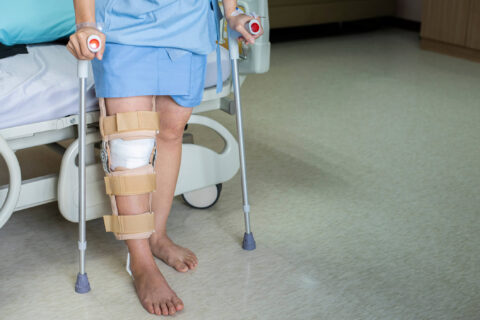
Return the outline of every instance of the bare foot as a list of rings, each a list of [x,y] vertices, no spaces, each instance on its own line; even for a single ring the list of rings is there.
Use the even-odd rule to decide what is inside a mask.
[[[131,268],[134,279],[135,288],[140,301],[144,308],[150,313],[158,315],[172,315],[184,308],[184,305],[182,301],[170,287],[152,259],[152,263],[146,263],[144,262],[136,264],[132,260]]]
[[[157,235],[155,232],[150,238],[150,245],[153,255],[163,261],[168,265],[172,267],[176,270],[180,272],[186,272],[190,269],[194,269],[198,264],[198,260],[194,253],[190,250],[186,248],[176,245],[168,236],[164,235]]]

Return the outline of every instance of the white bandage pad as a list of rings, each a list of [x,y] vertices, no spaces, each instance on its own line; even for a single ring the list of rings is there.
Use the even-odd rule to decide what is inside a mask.
[[[125,139],[114,139],[110,141],[110,164],[111,170],[115,170],[115,168],[120,167],[131,169],[137,168],[148,164],[154,147],[154,138],[123,140]]]

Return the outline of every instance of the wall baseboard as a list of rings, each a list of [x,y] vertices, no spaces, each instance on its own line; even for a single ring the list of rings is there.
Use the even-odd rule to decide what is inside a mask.
[[[462,58],[477,62],[480,62],[480,51],[464,47],[454,45],[433,40],[425,39],[421,39],[420,45],[422,49],[439,53],[448,55],[459,58]]]
[[[367,32],[389,28],[398,28],[416,32],[420,32],[421,23],[396,17],[381,17],[379,18],[373,18],[355,21],[341,22],[296,27],[276,28],[270,30],[270,39],[271,43],[289,41],[323,37],[344,35]]]
[[[421,28],[421,22],[409,20],[397,17],[392,17],[388,18],[392,21],[390,21],[391,26],[396,27],[402,29],[418,32],[420,32]]]

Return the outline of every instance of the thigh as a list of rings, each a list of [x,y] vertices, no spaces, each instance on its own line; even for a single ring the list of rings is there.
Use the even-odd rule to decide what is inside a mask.
[[[119,112],[144,111],[151,111],[153,107],[153,98],[152,94],[147,96],[124,97],[116,98],[105,98],[105,103],[107,115],[113,115]]]

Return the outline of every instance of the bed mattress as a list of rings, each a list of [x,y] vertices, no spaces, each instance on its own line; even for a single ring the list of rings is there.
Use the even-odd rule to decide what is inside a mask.
[[[0,129],[7,128],[44,121],[56,119],[78,113],[79,84],[77,76],[76,60],[63,45],[52,44],[28,45],[28,54],[22,54],[6,58],[0,60]],[[98,102],[96,97],[91,67],[87,81],[87,111],[93,111],[98,110]],[[208,55],[205,88],[211,87],[216,84],[216,58],[215,51]],[[228,51],[221,47],[223,82],[230,77],[230,64]]]

